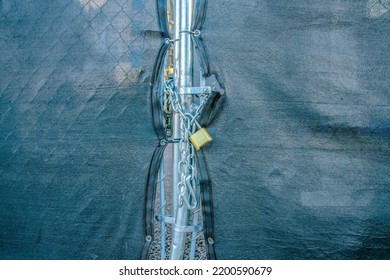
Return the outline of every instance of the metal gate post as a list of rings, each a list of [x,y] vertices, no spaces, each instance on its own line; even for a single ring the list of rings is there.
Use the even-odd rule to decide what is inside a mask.
[[[194,0],[175,0],[175,41],[174,45],[175,59],[175,74],[174,78],[176,87],[181,94],[186,87],[191,87],[193,80],[193,51],[191,37],[189,31],[191,30],[193,9],[194,9]],[[171,259],[176,260],[183,259],[186,238],[187,234],[184,229],[188,225],[189,215],[189,211],[186,206],[178,201],[179,194],[182,190],[183,186],[179,184],[180,180],[179,167],[180,161],[184,159],[187,155],[180,150],[180,143],[175,143],[173,149],[173,198],[173,214],[174,222],[172,226],[172,242]],[[175,113],[173,117],[173,135],[174,139],[180,139],[184,136],[181,130],[181,119],[178,113]],[[192,99],[191,95],[184,95],[180,94],[180,101],[183,109],[189,111],[192,104]]]

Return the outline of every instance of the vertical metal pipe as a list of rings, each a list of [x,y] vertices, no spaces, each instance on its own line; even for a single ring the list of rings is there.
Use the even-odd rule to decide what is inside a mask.
[[[189,32],[191,29],[193,9],[193,0],[176,0],[175,13],[175,35],[178,36],[174,39],[179,39],[175,44],[175,55],[178,54],[175,58],[177,62],[178,57],[179,67],[175,67],[178,72],[175,76],[178,80],[178,88],[179,92],[186,87],[192,87],[193,71],[193,58],[191,38]],[[183,259],[186,237],[187,233],[182,230],[188,225],[189,211],[184,204],[180,206],[177,200],[178,196],[176,192],[175,200],[176,204],[176,212],[174,218],[174,222],[172,236],[172,242],[171,259],[178,260]],[[191,108],[192,98],[189,94],[180,96],[180,101],[184,110],[189,111]],[[179,116],[176,116],[178,125],[173,129],[177,129],[180,131],[175,131],[180,138],[184,136],[180,129],[180,120]],[[179,147],[177,147],[178,150],[179,158],[185,161],[187,155],[181,153]],[[178,162],[174,167],[174,172],[178,173]],[[177,184],[173,186],[178,193]],[[181,175],[177,174],[177,179],[179,179]],[[178,156],[177,155],[174,151],[174,156]]]
[[[177,187],[180,181],[180,177],[178,167],[181,157],[179,146],[179,143],[174,143],[172,149],[172,206],[172,217],[176,217],[176,211],[178,203],[178,192]],[[179,52],[180,20],[180,0],[174,0],[174,63],[174,82],[177,89],[179,88]],[[178,113],[173,112],[172,123],[172,133],[173,139],[181,139],[180,124],[180,117]]]

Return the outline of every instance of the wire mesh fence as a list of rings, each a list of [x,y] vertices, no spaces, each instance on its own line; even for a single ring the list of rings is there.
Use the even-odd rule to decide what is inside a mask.
[[[157,46],[153,38],[148,38],[146,30],[156,30],[156,22],[154,1],[137,1],[103,0],[47,1],[14,1],[4,0],[2,4],[2,19],[3,25],[1,37],[4,42],[3,52],[12,45],[12,52],[8,54],[8,61],[17,59],[17,61],[12,61],[15,69],[15,62],[23,63],[27,72],[35,73],[38,68],[50,70],[64,71],[61,66],[67,66],[73,70],[81,70],[84,78],[96,77],[95,84],[111,78],[115,84],[121,85],[138,82],[142,75],[141,71],[150,66],[151,59],[148,54]],[[7,71],[11,77],[13,71]],[[2,82],[3,88],[7,83]]]
[[[148,89],[154,61],[161,43],[161,36],[158,30],[155,0],[103,0],[33,1],[1,0],[0,5],[0,62],[2,66],[0,70],[0,185],[9,187],[12,191],[2,187],[1,214],[6,216],[0,223],[10,234],[0,234],[3,248],[0,258],[76,258],[80,259],[117,258],[138,258],[142,247],[143,215],[142,208],[146,174],[138,174],[149,166],[149,156],[141,151],[154,149],[156,138],[151,126]],[[155,220],[155,239],[149,259],[161,259],[161,223]],[[201,231],[196,238],[196,259],[205,259],[205,245]],[[166,258],[170,257],[171,227],[167,224],[165,236]],[[172,200],[170,190],[172,183],[168,175],[165,179],[167,200]],[[170,149],[166,153],[165,173],[171,173]],[[192,236],[188,233],[185,258],[189,258],[189,250]],[[155,213],[160,214],[158,183]],[[19,228],[10,226],[16,221],[23,226]],[[30,215],[25,215],[26,205],[30,207]],[[26,253],[27,247],[40,248]],[[13,212],[11,208],[19,206],[22,210]],[[135,147],[139,152],[129,151]],[[15,241],[10,237],[16,233]]]
[[[5,0],[0,2],[2,27],[1,31],[0,62],[2,66],[0,75],[1,105],[0,123],[2,124],[1,145],[11,145],[9,152],[16,156],[21,145],[30,142],[33,150],[38,150],[40,145],[47,147],[40,131],[55,132],[60,140],[59,134],[70,134],[64,130],[83,129],[94,120],[106,113],[114,97],[119,98],[118,90],[124,91],[129,86],[145,83],[150,75],[154,54],[159,43],[153,36],[148,36],[146,30],[156,30],[156,23],[154,1],[105,1],[101,0],[87,1],[17,1]],[[128,106],[127,102],[115,102],[116,118],[124,113]],[[11,120],[15,125],[9,126]]]
[[[25,0],[0,0],[0,139],[0,227],[5,230],[0,233],[1,258],[51,258],[88,259],[139,258],[143,243],[143,202],[145,180],[150,156],[156,140],[150,118],[148,98],[148,88],[153,62],[161,41],[156,22],[155,0],[73,0],[61,1]]]

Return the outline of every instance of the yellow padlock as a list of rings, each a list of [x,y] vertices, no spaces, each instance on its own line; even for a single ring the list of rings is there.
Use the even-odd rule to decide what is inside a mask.
[[[202,128],[189,137],[189,139],[195,148],[197,150],[198,150],[202,147],[208,143],[212,141],[212,138],[205,128]]]

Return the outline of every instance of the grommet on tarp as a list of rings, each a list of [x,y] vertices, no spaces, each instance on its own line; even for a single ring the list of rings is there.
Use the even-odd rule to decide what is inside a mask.
[[[214,243],[214,239],[210,237],[208,237],[207,240],[209,244],[213,245]]]
[[[180,39],[172,39],[168,37],[166,39],[165,37],[164,44],[168,45],[173,44],[178,41],[180,41]]]
[[[193,31],[192,34],[197,37],[199,37],[201,35],[201,31],[198,29],[197,29]]]
[[[160,142],[160,146],[165,146],[167,144],[167,140],[165,139],[161,139]]]
[[[152,241],[152,237],[149,235],[147,235],[145,239],[146,242],[151,242]]]
[[[180,33],[187,33],[195,36],[198,37],[201,35],[201,31],[198,29],[197,29],[193,31],[188,31],[186,30],[178,32]]]

